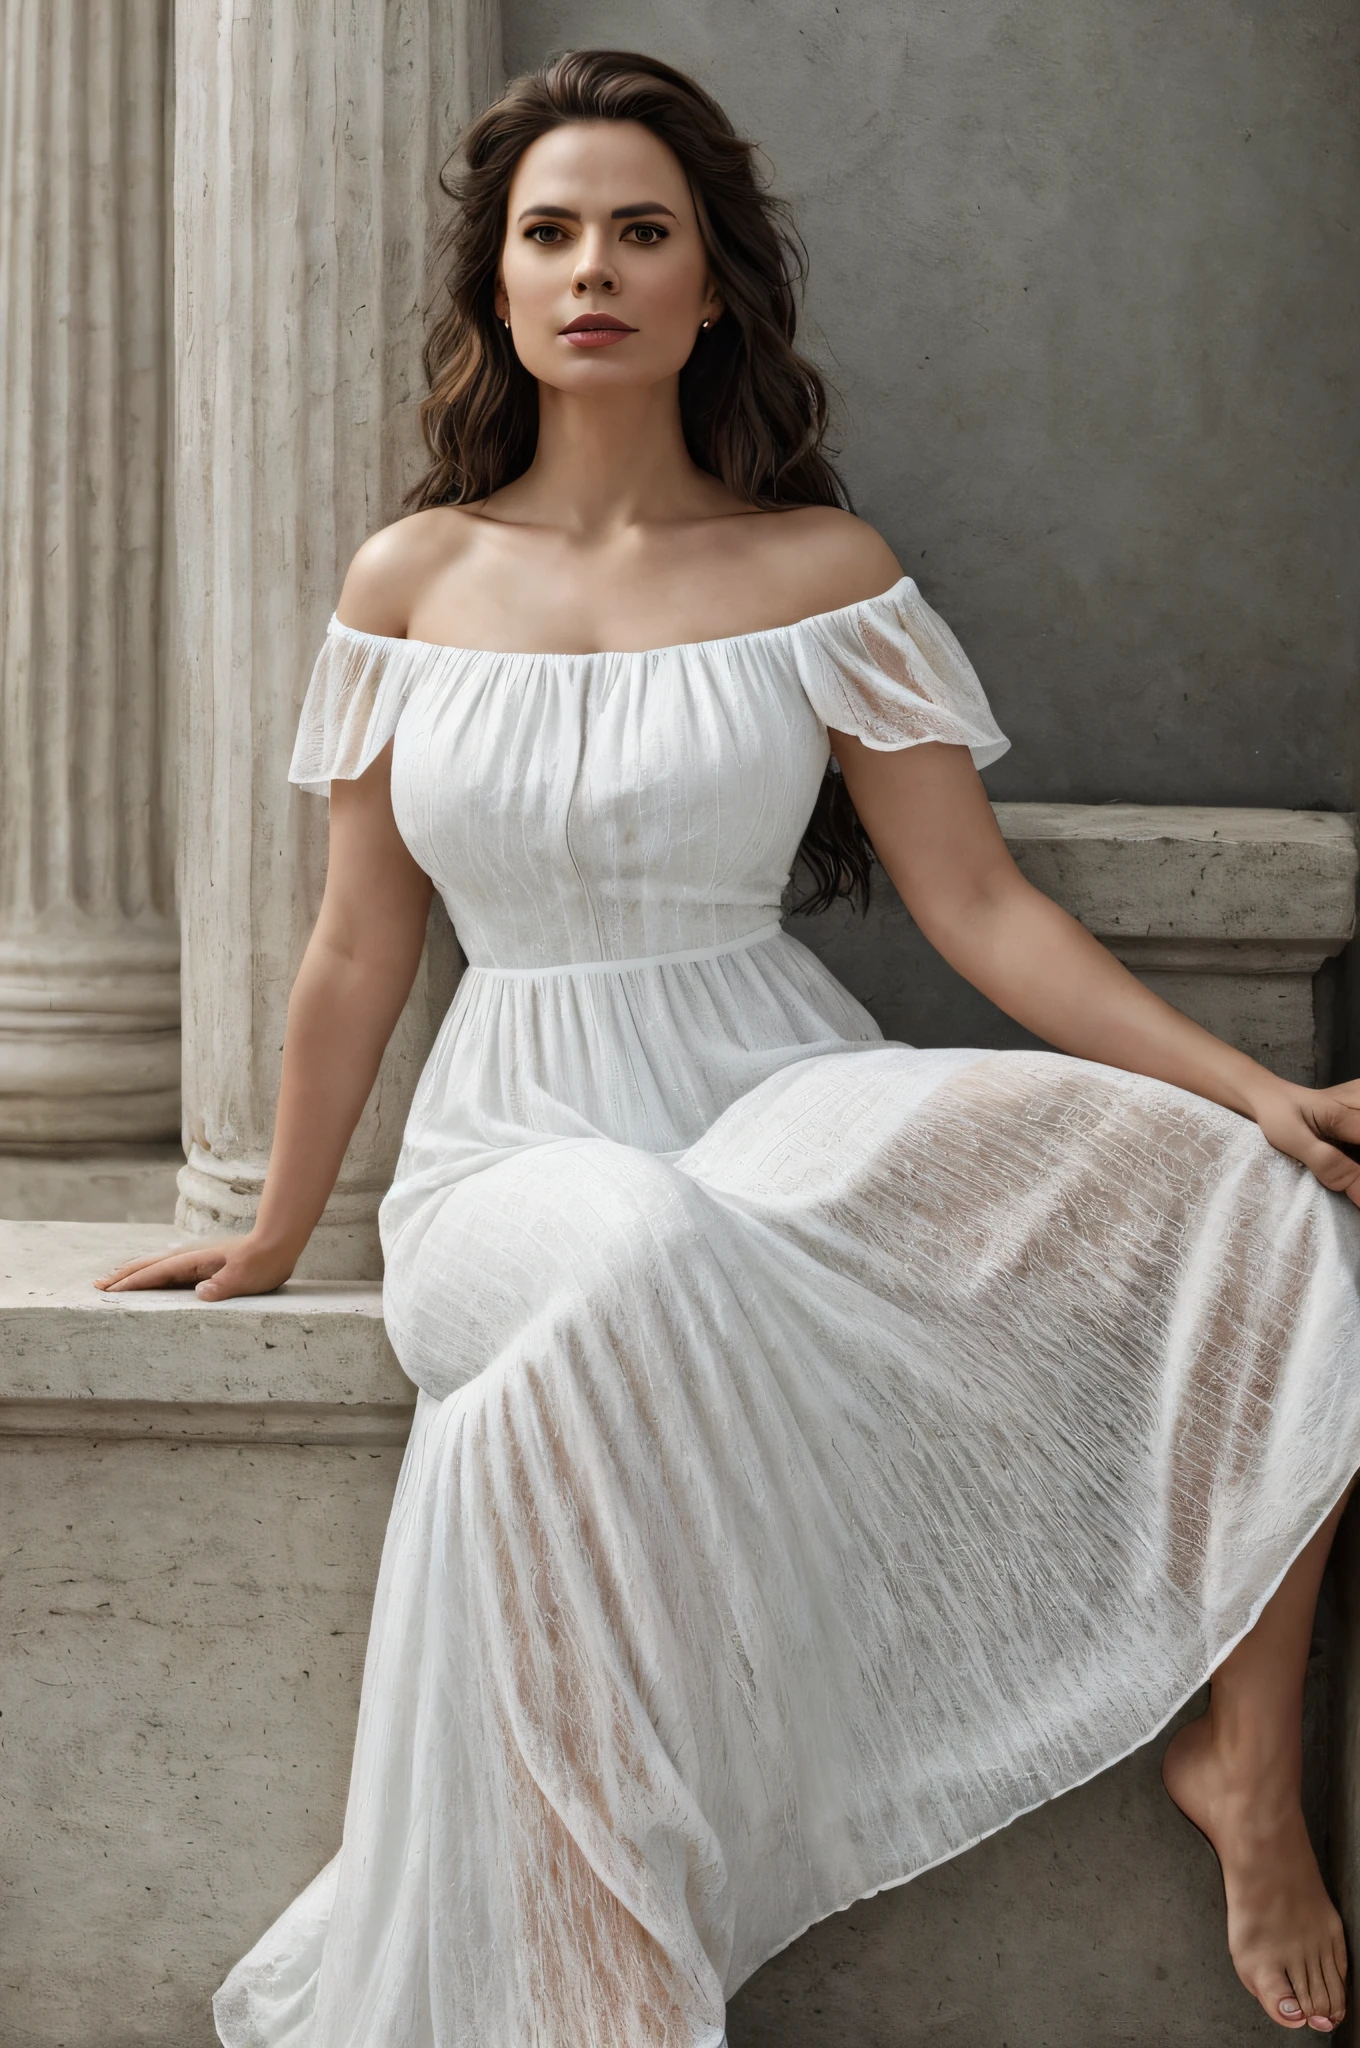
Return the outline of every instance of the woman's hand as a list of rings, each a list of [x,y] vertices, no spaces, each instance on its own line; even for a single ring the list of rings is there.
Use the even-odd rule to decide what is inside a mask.
[[[1307,1166],[1325,1188],[1344,1195],[1360,1208],[1360,1160],[1342,1147],[1360,1148],[1360,1080],[1353,1080],[1319,1091],[1280,1081],[1252,1105],[1255,1119],[1272,1146]]]
[[[273,1291],[292,1275],[297,1255],[258,1242],[249,1234],[222,1241],[130,1260],[94,1285],[105,1292],[193,1287],[200,1298],[209,1301]]]
[[[358,779],[332,783],[329,859],[322,909],[290,998],[274,1142],[258,1214],[249,1234],[128,1261],[94,1285],[107,1292],[193,1287],[205,1302],[273,1291],[290,1277],[333,1188],[350,1138],[376,1078],[383,1051],[415,979],[420,959],[432,886],[400,839],[390,807],[391,742]]]

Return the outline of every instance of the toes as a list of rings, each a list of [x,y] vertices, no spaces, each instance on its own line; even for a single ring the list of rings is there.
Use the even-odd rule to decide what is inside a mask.
[[[1332,1951],[1324,1951],[1320,1959],[1320,1967],[1325,1987],[1326,1996],[1319,2008],[1337,2025],[1345,2014],[1344,1970],[1338,1969],[1336,1957]]]
[[[1328,2003],[1317,1958],[1299,1961],[1290,1967],[1289,1974],[1308,2024],[1311,2028],[1319,2017],[1326,2020]]]
[[[1332,2032],[1344,2013],[1344,1993],[1332,1965],[1329,1951],[1325,1949],[1309,1958],[1307,1969],[1307,1996],[1303,2004],[1311,2027],[1315,2032]],[[1297,1973],[1293,1973],[1296,1985],[1300,1979]]]
[[[1315,1969],[1307,1973],[1307,1990],[1304,1992],[1305,1973],[1301,1967],[1293,1979],[1302,1997],[1302,2007],[1308,2030],[1326,2034],[1333,2031],[1334,2024],[1329,2012],[1330,2000],[1321,1982],[1320,1971]]]
[[[1268,2016],[1287,2029],[1300,2030],[1306,2027],[1307,2021],[1303,2006],[1287,1976],[1280,1972],[1255,1988],[1258,1999]]]

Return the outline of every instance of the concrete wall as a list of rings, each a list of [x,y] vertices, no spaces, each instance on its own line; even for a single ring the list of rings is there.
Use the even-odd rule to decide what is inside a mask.
[[[1124,0],[951,0],[505,0],[506,63],[513,71],[571,43],[643,48],[693,71],[769,154],[777,186],[795,203],[812,259],[808,338],[843,395],[845,468],[857,502],[966,639],[1015,748],[987,777],[994,797],[1351,808],[1360,610],[1360,427],[1354,335],[1360,328],[1360,15],[1356,0]]]

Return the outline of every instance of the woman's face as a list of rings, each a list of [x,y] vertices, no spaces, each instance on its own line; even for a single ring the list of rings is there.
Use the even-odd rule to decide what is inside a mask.
[[[694,348],[703,321],[715,322],[722,309],[713,285],[689,187],[678,158],[640,123],[599,121],[564,125],[538,138],[519,159],[509,191],[506,237],[496,291],[497,315],[509,319],[514,348],[526,369],[545,386],[582,394],[654,384],[676,376]]]

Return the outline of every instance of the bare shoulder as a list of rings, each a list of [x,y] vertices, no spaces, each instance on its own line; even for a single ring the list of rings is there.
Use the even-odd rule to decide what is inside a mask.
[[[760,547],[769,571],[794,597],[793,611],[804,616],[835,610],[878,595],[900,580],[903,572],[891,548],[874,528],[850,512],[833,506],[806,506],[767,516],[761,523]]]
[[[361,631],[389,637],[405,637],[417,596],[437,572],[453,563],[472,542],[474,521],[461,507],[439,506],[409,515],[372,534],[358,549],[346,574],[336,611],[341,623]]]

